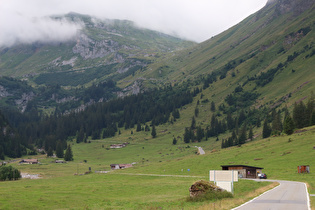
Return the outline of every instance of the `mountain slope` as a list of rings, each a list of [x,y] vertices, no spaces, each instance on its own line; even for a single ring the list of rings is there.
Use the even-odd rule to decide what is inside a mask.
[[[222,80],[222,84],[213,85],[222,91],[229,88],[228,92],[232,92],[237,85],[242,84],[245,89],[256,90],[269,100],[279,99],[289,94],[300,92],[295,100],[310,95],[310,91],[314,88],[315,76],[313,70],[315,59],[314,55],[315,49],[314,43],[315,31],[314,21],[315,17],[313,1],[302,0],[297,3],[296,1],[277,1],[269,1],[265,7],[230,29],[192,48],[179,52],[174,53],[174,56],[148,66],[153,70],[144,73],[145,76],[141,75],[141,80],[150,81],[149,78],[155,78],[163,83],[176,83],[190,79],[197,79],[216,71]]]
[[[44,43],[22,44],[0,49],[0,65],[1,75],[6,76],[22,77],[30,79],[34,78],[35,83],[40,84],[45,84],[58,83],[46,78],[48,77],[36,79],[39,74],[50,72],[49,77],[58,77],[60,72],[62,76],[70,78],[70,74],[77,74],[81,81],[76,82],[70,81],[60,81],[59,85],[71,85],[69,86],[83,85],[93,80],[100,81],[107,78],[110,74],[113,78],[116,75],[123,78],[130,69],[130,75],[136,70],[145,66],[153,60],[158,54],[180,49],[188,46],[192,46],[194,43],[186,41],[164,34],[155,31],[139,28],[129,21],[115,20],[102,20],[89,16],[71,13],[64,17],[56,16],[51,19],[56,19],[65,18],[73,23],[82,25],[82,29],[78,33],[76,37],[71,41],[59,43]],[[95,68],[101,69],[102,73],[97,74]],[[88,79],[82,80],[81,77],[86,77],[86,75],[91,75]]]

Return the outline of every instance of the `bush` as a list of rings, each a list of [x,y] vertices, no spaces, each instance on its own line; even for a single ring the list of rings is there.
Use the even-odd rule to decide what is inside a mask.
[[[206,193],[197,197],[191,198],[190,196],[189,201],[196,202],[200,202],[214,200],[220,200],[226,198],[231,198],[233,197],[232,193],[231,193],[227,191],[210,191]]]
[[[0,169],[0,181],[13,180],[19,180],[17,179],[21,178],[21,176],[20,171],[16,169],[11,166],[1,166]]]
[[[190,187],[189,192],[190,190],[190,197],[186,200],[194,202],[200,202],[208,200],[220,200],[224,198],[231,198],[233,197],[232,193],[229,192],[224,190],[209,182],[207,181],[201,180],[196,182]]]

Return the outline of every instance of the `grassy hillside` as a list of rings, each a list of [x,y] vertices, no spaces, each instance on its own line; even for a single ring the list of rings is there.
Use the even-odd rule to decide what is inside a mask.
[[[221,82],[213,85],[213,89],[218,90],[225,93],[225,96],[233,91],[237,85],[241,85],[248,90],[252,91],[255,90],[261,94],[261,104],[274,103],[291,93],[292,97],[287,100],[289,106],[302,98],[308,97],[314,88],[315,76],[313,69],[315,63],[314,50],[315,25],[313,21],[315,17],[314,11],[314,7],[304,10],[301,9],[302,13],[297,15],[294,9],[288,11],[284,13],[279,12],[278,8],[282,2],[278,1],[274,4],[269,4],[261,10],[245,19],[240,23],[220,34],[196,46],[180,52],[176,52],[147,67],[147,71],[136,74],[132,77],[127,78],[128,81],[133,81],[140,77],[143,82],[148,85],[171,83],[176,84],[184,80],[192,80],[201,78],[213,72],[219,72],[219,76],[224,75]],[[261,75],[268,72],[269,73],[262,79]],[[263,81],[258,85],[256,84],[260,78]],[[125,85],[122,81],[120,85]],[[215,100],[220,100],[216,96]],[[156,80],[149,79],[154,77]]]
[[[302,181],[308,183],[310,193],[315,193],[314,173],[306,174],[297,174],[297,165],[310,165],[312,172],[312,165],[314,154],[314,143],[315,127],[304,128],[304,132],[289,136],[285,135],[251,142],[240,147],[213,150],[210,142],[195,143],[187,145],[181,141],[176,145],[171,145],[171,137],[175,130],[171,129],[167,132],[163,132],[165,128],[159,127],[158,132],[159,138],[153,139],[144,134],[138,133],[131,137],[129,131],[125,131],[118,137],[107,140],[100,140],[85,144],[72,144],[74,155],[74,161],[63,164],[56,164],[52,162],[56,159],[38,155],[41,165],[19,165],[15,162],[11,164],[19,168],[22,172],[32,174],[40,174],[42,179],[33,180],[25,179],[18,181],[4,182],[0,183],[1,188],[0,209],[25,208],[46,208],[50,209],[63,208],[119,209],[152,208],[174,209],[183,208],[187,209],[210,206],[213,204],[207,202],[193,203],[185,201],[189,194],[188,189],[193,182],[202,179],[208,180],[208,170],[213,169],[220,169],[221,164],[243,164],[264,167],[264,172],[268,174],[268,179],[278,179]],[[223,200],[220,205],[235,205],[248,199],[254,195],[247,195],[253,190],[265,186],[265,184],[242,180],[235,184],[235,201]],[[74,176],[75,173],[84,174],[90,166],[92,171],[103,170],[109,170],[109,165],[113,163],[130,163],[137,162],[133,168],[113,171],[106,174],[98,174],[94,173],[80,176]],[[116,143],[129,140],[130,144],[126,147],[121,149],[106,149],[112,143]],[[195,154],[197,150],[194,145],[201,146],[205,149],[206,155],[199,156]]]
[[[133,129],[120,129],[121,133],[112,138],[93,140],[89,143],[80,143],[70,142],[74,155],[74,161],[63,164],[54,164],[55,158],[48,158],[44,155],[37,156],[42,164],[38,165],[18,165],[17,161],[11,163],[24,173],[38,174],[43,178],[34,180],[25,179],[12,182],[0,182],[0,209],[43,208],[53,209],[64,208],[119,209],[183,209],[208,208],[212,205],[220,205],[224,209],[229,209],[257,195],[267,183],[259,183],[243,180],[235,184],[235,198],[214,203],[207,202],[193,203],[187,201],[189,186],[195,181],[208,178],[209,169],[219,169],[222,164],[242,164],[263,167],[269,179],[279,179],[301,181],[308,183],[310,193],[315,194],[315,181],[313,173],[307,174],[297,174],[297,165],[310,165],[312,173],[313,164],[315,127],[305,128],[290,136],[283,134],[265,139],[261,137],[262,127],[256,126],[254,120],[261,122],[264,118],[269,118],[273,109],[283,114],[285,106],[291,111],[295,102],[302,101],[306,102],[314,90],[315,75],[313,68],[315,63],[314,42],[314,6],[299,14],[293,10],[289,12],[282,12],[278,7],[279,0],[274,4],[268,4],[265,8],[249,17],[239,24],[199,45],[180,52],[170,52],[162,55],[158,54],[147,59],[153,64],[140,69],[136,69],[125,77],[115,77],[114,70],[95,66],[91,68],[99,78],[103,70],[109,71],[105,77],[115,78],[121,88],[131,85],[136,81],[147,88],[170,84],[175,86],[184,85],[193,91],[198,87],[199,92],[191,103],[180,108],[180,118],[175,121],[171,120],[164,124],[157,126],[157,138],[152,138],[150,132],[137,132]],[[256,139],[240,146],[221,149],[221,143],[231,135],[230,130],[218,136],[203,139],[199,142],[184,143],[183,136],[185,128],[191,126],[192,119],[195,115],[196,125],[206,129],[211,123],[212,116],[216,116],[218,120],[225,120],[230,109],[236,125],[240,114],[244,109],[248,117],[245,122],[253,126]],[[35,77],[40,84],[60,78],[73,82],[73,85],[87,84],[86,80],[78,84],[79,80],[67,80],[74,74],[83,74],[83,80],[94,74],[85,70],[64,69],[60,72]],[[137,163],[131,168],[111,171],[109,164]],[[109,149],[110,144],[128,142],[127,147],[120,149]],[[211,73],[215,74],[216,81],[205,86],[206,79]],[[198,156],[196,146],[200,146],[206,151],[206,155]],[[227,95],[234,96],[233,105],[228,105]],[[210,111],[212,101],[216,106],[216,111]],[[90,35],[98,36],[99,32],[91,30]],[[107,174],[98,174],[94,171],[109,171]],[[88,171],[91,166],[92,174],[80,175]],[[102,62],[100,58],[86,63]],[[172,144],[174,137],[179,142],[175,145]],[[126,66],[119,64],[115,64],[120,69]],[[255,111],[256,117],[248,114]],[[81,67],[82,60],[76,64]],[[312,206],[315,201],[312,196]]]

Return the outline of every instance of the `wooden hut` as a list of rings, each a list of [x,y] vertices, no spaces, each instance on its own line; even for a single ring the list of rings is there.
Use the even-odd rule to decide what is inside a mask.
[[[38,162],[39,164],[38,159],[23,159],[18,163],[23,164],[38,164]]]
[[[238,171],[239,177],[242,178],[258,178],[258,174],[261,174],[263,168],[259,167],[250,166],[244,165],[221,165],[223,171],[224,170],[234,170]]]
[[[298,173],[310,173],[310,170],[309,165],[301,165],[297,167],[298,171]]]

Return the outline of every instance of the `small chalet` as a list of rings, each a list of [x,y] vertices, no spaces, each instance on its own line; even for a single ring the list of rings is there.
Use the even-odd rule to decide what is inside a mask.
[[[234,170],[238,171],[239,177],[242,178],[258,178],[258,174],[261,174],[263,168],[259,167],[250,166],[244,165],[221,165],[223,171],[224,170]]]
[[[23,159],[18,163],[23,164],[38,164],[38,162],[39,164],[38,159]]]
[[[301,165],[297,167],[298,171],[298,173],[310,173],[310,166],[308,165]]]
[[[129,168],[133,166],[132,164],[112,164],[110,165],[112,170],[119,169]]]

